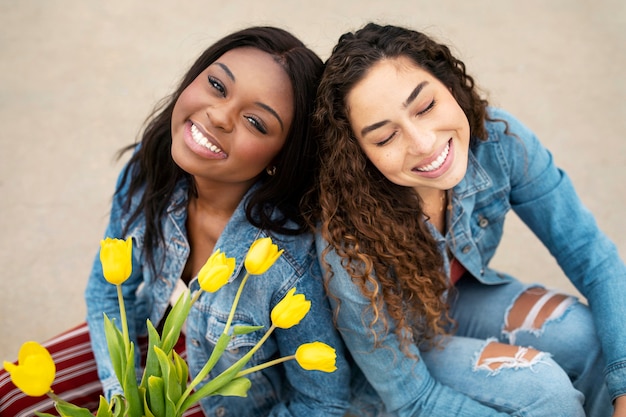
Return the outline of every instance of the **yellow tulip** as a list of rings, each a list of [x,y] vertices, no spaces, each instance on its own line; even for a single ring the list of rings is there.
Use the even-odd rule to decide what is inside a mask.
[[[261,238],[252,243],[244,262],[245,267],[249,274],[256,275],[262,274],[268,270],[282,254],[284,250],[279,251],[277,245],[273,244],[271,238],[267,237],[265,238]]]
[[[130,237],[126,240],[107,238],[101,242],[100,258],[105,279],[110,283],[116,285],[120,285],[130,277],[132,270],[132,238]]]
[[[306,300],[304,294],[295,294],[296,289],[294,286],[287,294],[271,311],[271,319],[274,326],[281,328],[286,329],[296,325],[304,318],[310,309],[311,305],[310,301]]]
[[[310,343],[301,345],[296,351],[295,356],[296,360],[301,367],[306,370],[316,370],[330,373],[336,370],[336,350],[325,343],[319,342]]]
[[[30,341],[23,344],[20,349],[18,355],[18,365],[5,361],[4,368],[10,375],[13,382],[24,394],[34,397],[43,396],[51,390],[51,386],[54,380],[56,369],[55,364],[49,352],[41,345],[35,342]]]
[[[219,249],[211,255],[205,264],[198,273],[198,281],[201,288],[205,291],[213,293],[220,289],[224,285],[227,283],[235,268],[235,258],[228,258]]]

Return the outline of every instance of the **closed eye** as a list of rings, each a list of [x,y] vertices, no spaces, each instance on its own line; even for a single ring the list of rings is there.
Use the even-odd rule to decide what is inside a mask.
[[[433,99],[428,105],[426,108],[418,112],[417,115],[421,115],[425,114],[431,110],[435,105],[436,104],[436,100]]]
[[[379,142],[376,142],[374,146],[381,147],[385,145],[391,141],[396,134],[395,130],[391,135]]]

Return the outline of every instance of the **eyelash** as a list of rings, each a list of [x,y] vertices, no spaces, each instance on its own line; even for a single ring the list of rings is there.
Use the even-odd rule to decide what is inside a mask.
[[[426,108],[418,112],[417,112],[416,116],[420,116],[425,114],[429,112],[434,107],[436,103],[436,99],[433,99],[428,105]],[[395,130],[392,134],[385,139],[374,144],[378,147],[381,147],[388,143],[396,134]]]
[[[248,121],[249,121],[251,125],[261,133],[263,134],[267,134],[267,130],[265,126],[261,120],[253,116],[245,116]]]
[[[218,80],[212,76],[208,76],[208,81],[212,88],[218,91],[223,98],[226,94],[226,89],[222,83]]]
[[[418,112],[417,115],[421,115],[425,114],[431,110],[435,105],[436,104],[436,100],[434,98],[425,109]]]
[[[267,130],[265,126],[262,121],[258,118],[254,116],[244,116],[247,121],[258,131],[262,134],[267,134]],[[211,76],[208,76],[208,81],[211,87],[218,92],[220,96],[225,97],[226,95],[226,89],[224,85],[217,79]]]

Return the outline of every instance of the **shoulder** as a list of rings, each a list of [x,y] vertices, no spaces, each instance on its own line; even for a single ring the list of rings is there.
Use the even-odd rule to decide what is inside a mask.
[[[488,136],[485,140],[474,140],[472,143],[472,150],[478,155],[483,151],[495,145],[504,158],[509,158],[521,155],[529,156],[538,151],[542,148],[540,143],[534,132],[516,117],[507,111],[499,108],[489,107],[487,110],[487,118],[485,125]]]

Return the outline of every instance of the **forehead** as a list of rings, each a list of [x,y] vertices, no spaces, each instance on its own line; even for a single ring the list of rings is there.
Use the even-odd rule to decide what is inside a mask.
[[[356,127],[371,122],[371,118],[385,119],[387,112],[402,108],[408,97],[415,87],[424,81],[431,83],[436,80],[431,75],[408,58],[404,57],[382,59],[374,64],[360,81],[355,84],[346,97],[347,109],[349,120]]]
[[[244,88],[250,93],[256,94],[263,102],[270,100],[281,102],[288,107],[292,106],[293,96],[292,84],[284,67],[277,62],[276,58],[268,53],[252,47],[243,47],[233,49],[223,54],[209,67],[225,74],[239,87]],[[279,106],[280,102],[273,105]]]
[[[361,80],[356,83],[348,94],[347,99],[348,102],[364,95],[373,94],[378,94],[382,92],[396,92],[399,94],[404,92],[397,90],[400,88],[413,88],[419,83],[425,80],[429,81],[433,79],[430,73],[420,67],[407,57],[396,57],[383,59],[374,64],[365,74]]]

